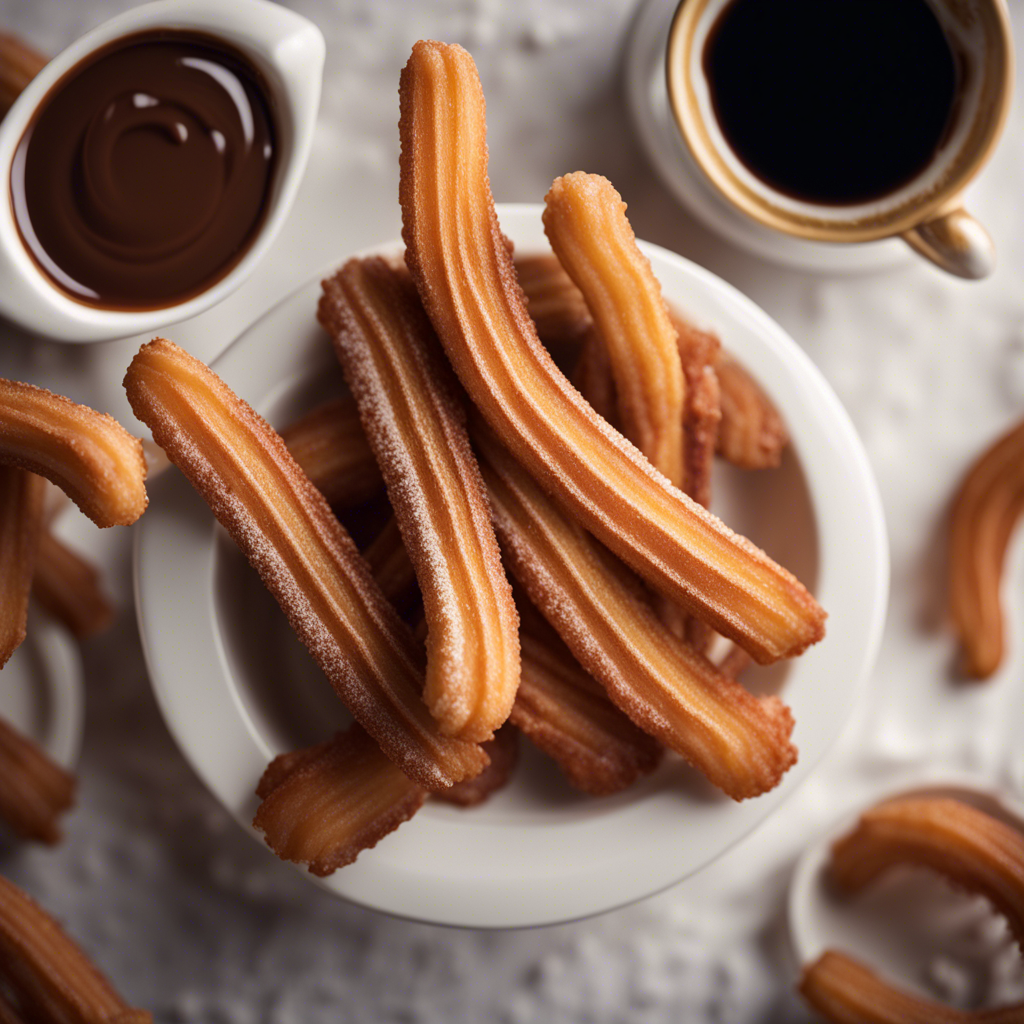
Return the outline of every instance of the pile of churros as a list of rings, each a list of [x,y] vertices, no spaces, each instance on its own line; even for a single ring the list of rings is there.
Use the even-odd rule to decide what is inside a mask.
[[[401,76],[401,200],[405,259],[353,258],[324,282],[317,313],[351,392],[277,433],[207,367],[165,338],[143,345],[124,378],[130,404],[253,565],[347,708],[354,724],[313,747],[280,755],[258,784],[255,825],[278,855],[326,876],[418,812],[428,794],[470,807],[509,781],[522,734],[556,761],[571,784],[595,796],[619,791],[656,767],[667,749],[682,757],[732,799],[753,798],[774,788],[796,760],[791,713],[778,697],[754,697],[736,678],[745,664],[794,657],[823,637],[825,613],[799,581],[707,511],[715,452],[747,468],[777,465],[788,437],[778,412],[715,338],[671,311],[626,218],[625,206],[607,179],[579,172],[557,179],[547,197],[544,222],[554,254],[514,256],[496,218],[487,175],[483,92],[470,54],[458,46],[421,41]],[[373,499],[383,484],[387,499],[375,539],[360,553],[345,525],[346,511]],[[729,650],[721,665],[708,656],[716,633]]]

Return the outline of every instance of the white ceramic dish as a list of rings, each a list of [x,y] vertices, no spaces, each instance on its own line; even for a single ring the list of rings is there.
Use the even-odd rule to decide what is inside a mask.
[[[644,245],[668,298],[700,322],[711,324],[763,384],[788,418],[793,448],[779,471],[718,474],[716,509],[729,524],[748,534],[811,585],[830,613],[828,638],[796,662],[750,673],[751,686],[780,689],[795,711],[801,760],[774,793],[738,805],[720,796],[675,760],[628,792],[607,799],[582,798],[562,783],[552,765],[528,749],[514,783],[480,809],[465,811],[430,802],[414,819],[323,884],[336,893],[379,910],[436,923],[485,927],[538,925],[586,916],[650,895],[699,870],[752,830],[799,785],[840,734],[875,658],[885,613],[889,557],[880,502],[864,452],[838,399],[800,348],[752,302],[706,271],[658,247]],[[140,626],[152,683],[171,731],[202,779],[245,827],[255,811],[254,786],[271,755],[324,737],[343,716],[339,703],[250,570],[181,475],[172,471],[153,482],[150,509],[137,528],[135,571]],[[278,427],[341,386],[330,348],[315,321],[319,275],[246,330],[213,365],[229,384]],[[538,205],[499,206],[502,227],[522,253],[547,249]],[[379,251],[401,252],[397,242]]]
[[[156,0],[120,14],[87,33],[53,59],[24,90],[0,123],[0,176],[7,191],[14,156],[25,129],[40,102],[63,75],[97,49],[118,38],[148,30],[164,28],[204,32],[222,39],[241,50],[267,78],[275,111],[279,165],[263,224],[243,258],[223,277],[191,300],[153,310],[125,311],[102,309],[79,303],[55,287],[27,253],[20,239],[11,202],[0,202],[0,313],[31,332],[71,343],[85,343],[132,336],[190,318],[224,299],[246,279],[270,246],[282,226],[296,194],[309,157],[319,104],[325,43],[319,29],[303,17],[267,0]]]
[[[63,628],[52,622],[34,605],[30,610],[27,636],[0,673],[0,717],[34,740],[59,763],[68,768],[74,767],[80,749],[84,710],[81,661],[74,642]]]
[[[798,862],[791,881],[788,902],[788,917],[791,951],[798,965],[810,964],[829,948],[842,951],[861,960],[901,987],[932,999],[947,1000],[961,993],[951,992],[949,978],[957,979],[963,989],[996,989],[1000,980],[992,964],[1007,952],[1016,961],[1017,955],[1005,930],[996,924],[990,907],[982,899],[967,897],[927,871],[894,871],[855,899],[843,900],[828,883],[827,871],[832,843],[853,830],[861,810],[844,818],[808,848]],[[932,773],[929,780],[909,779],[871,804],[898,796],[949,797],[962,800],[1024,831],[1024,804],[992,790],[990,781],[967,774]],[[978,992],[992,1004],[1004,1002],[1003,992]]]

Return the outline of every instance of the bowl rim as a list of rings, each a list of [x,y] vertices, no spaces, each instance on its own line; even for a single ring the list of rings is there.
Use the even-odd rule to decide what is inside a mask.
[[[427,923],[487,928],[520,927],[567,922],[619,907],[666,889],[705,866],[748,835],[805,781],[845,728],[861,696],[880,643],[885,618],[889,573],[888,548],[881,502],[867,458],[847,413],[809,357],[752,301],[713,274],[660,247],[641,243],[661,278],[668,272],[667,298],[680,302],[678,281],[687,281],[691,292],[704,294],[757,342],[765,365],[788,366],[786,394],[826,422],[828,438],[816,436],[807,426],[793,430],[815,515],[819,538],[819,586],[835,596],[832,622],[851,632],[843,644],[832,634],[797,663],[807,693],[833,693],[814,713],[826,715],[827,728],[799,739],[810,752],[773,793],[743,804],[715,803],[716,815],[728,821],[729,837],[712,854],[678,869],[696,839],[679,836],[681,847],[668,850],[649,842],[641,852],[646,862],[609,867],[603,852],[594,863],[564,864],[541,880],[525,871],[520,892],[500,888],[493,877],[425,877],[444,853],[418,833],[418,870],[399,880],[378,857],[388,841],[396,844],[421,818],[416,818],[358,861],[320,884],[361,905]],[[166,564],[161,564],[161,544],[175,536],[173,503],[208,515],[204,544],[212,548],[214,518],[179,474],[169,474],[155,481],[150,510],[135,532],[134,577],[140,632],[151,683],[171,733],[204,782],[262,846],[262,839],[250,827],[253,781],[224,778],[223,747],[216,748],[210,721],[198,721],[194,707],[180,692],[182,645],[167,638],[167,617],[178,613],[166,591]],[[258,363],[239,357],[252,333],[282,317],[320,277],[312,277],[243,330],[212,364],[221,373]],[[513,241],[539,236],[541,204],[498,204],[498,216]],[[210,649],[218,673],[231,672],[219,630],[207,624],[213,633]],[[627,806],[608,816],[626,825],[649,820]],[[772,393],[772,386],[745,352],[729,346]],[[664,808],[644,795],[644,813],[660,822]],[[239,726],[248,714],[232,688],[229,699]],[[459,829],[467,851],[481,842],[469,826]],[[401,251],[396,241],[350,255]],[[840,521],[836,526],[819,520],[830,501]],[[189,601],[187,613],[201,623],[200,601]],[[844,669],[841,688],[829,673]],[[257,409],[270,395],[251,396]],[[213,563],[212,550],[200,570],[205,573]],[[437,814],[449,829],[453,819]],[[332,271],[348,256],[329,264]],[[539,247],[520,244],[521,252]]]

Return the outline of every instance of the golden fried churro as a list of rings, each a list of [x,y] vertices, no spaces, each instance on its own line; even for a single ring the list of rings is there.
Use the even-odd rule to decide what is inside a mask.
[[[354,861],[362,850],[374,847],[378,841],[416,813],[425,800],[425,791],[413,782],[383,753],[379,744],[356,723],[327,742],[308,749],[283,755],[270,764],[257,791],[262,800],[253,823],[279,858],[308,865],[310,873],[323,877]]]
[[[16,1019],[37,1024],[152,1024],[149,1013],[129,1007],[81,949],[35,901],[7,880],[0,876],[0,981],[7,987],[3,993]]]
[[[777,467],[781,460],[781,454],[789,441],[787,430],[780,414],[771,401],[745,368],[727,353],[723,352],[716,365],[720,393],[721,415],[717,439],[717,450],[720,455],[733,464],[746,469],[759,469]]]
[[[504,724],[491,739],[481,744],[490,759],[488,766],[475,778],[465,780],[436,795],[437,799],[463,807],[478,806],[510,782],[519,756],[519,731],[510,724]]]
[[[960,887],[985,897],[1005,916],[1018,943],[1024,947],[1024,833],[957,799],[930,797],[903,797],[884,802],[862,815],[854,831],[833,845],[829,875],[842,891],[858,892],[896,864],[911,864],[938,872]]]
[[[804,969],[799,985],[800,993],[812,1008],[833,1024],[1019,1024],[1024,1018],[1024,1006],[1018,1005],[979,1011],[960,1010],[902,991],[885,982],[872,970],[850,957],[836,951],[827,951],[816,961]]]
[[[42,526],[45,480],[33,473],[12,466],[0,466],[0,669],[6,663],[25,637],[29,598]]]
[[[141,442],[130,434],[113,418],[38,387],[8,380],[0,380],[0,464],[16,466],[46,477],[62,489],[97,526],[129,525],[137,520],[147,506],[145,486],[146,468]]]
[[[718,662],[718,669],[721,674],[731,679],[738,679],[739,675],[750,665],[752,660],[747,652],[733,643]]]
[[[607,349],[594,328],[584,334],[579,354],[572,372],[571,381],[583,397],[600,416],[616,429],[620,427],[616,389]]]
[[[497,221],[487,176],[483,93],[471,56],[459,46],[417,42],[401,78],[401,200],[407,263],[431,320],[467,392],[515,457],[584,525],[659,590],[752,652],[761,663],[797,654],[824,635],[824,612],[797,580],[667,482],[634,447],[605,423],[570,385],[541,344],[527,312]]]
[[[719,383],[715,368],[720,356],[720,343],[714,334],[695,328],[676,311],[669,309],[676,336],[686,387],[686,399],[683,419],[684,441],[684,491],[704,507],[709,509],[711,500],[711,478],[720,422],[722,418]]]
[[[143,346],[128,369],[124,383],[134,413],[153,430],[154,439],[198,491],[254,567],[349,710],[411,779],[427,788],[438,789],[480,772],[487,759],[478,746],[441,735],[421,698],[422,680],[415,643],[408,629],[382,595],[351,540],[322,497],[289,454],[279,436],[211,370],[169,341],[160,338]]]
[[[1008,542],[1024,509],[1024,423],[1021,423],[989,448],[975,463],[966,476],[953,503],[950,538],[950,605],[954,625],[962,646],[964,671],[971,677],[982,679],[992,676],[1002,661],[1004,645],[1000,585]]]
[[[640,729],[609,700],[605,692],[579,665],[558,637],[548,638],[522,633],[522,679],[510,719],[536,746],[555,760],[574,788],[595,796],[608,795],[629,787],[641,776],[655,770],[661,759],[662,749],[658,742]]]
[[[383,486],[378,466],[364,434],[355,403],[347,398],[325,403],[292,423],[282,431],[281,436],[292,455],[329,504],[336,507],[354,506],[374,497]]]
[[[408,275],[379,258],[349,261],[337,274],[325,281],[317,315],[331,337],[387,486],[389,498],[420,587],[428,629],[425,700],[444,734],[472,741],[486,740],[509,716],[519,678],[518,618],[497,546],[483,483],[466,434],[465,418],[453,380]]]
[[[0,718],[0,819],[7,823],[19,837],[52,845],[60,841],[61,835],[58,823],[60,816],[73,806],[76,786],[75,778],[52,760],[37,744]]]
[[[79,639],[107,629],[113,618],[115,612],[101,589],[99,571],[76,552],[65,545],[48,530],[43,529],[39,544],[33,581],[33,593],[43,608]]]
[[[24,89],[46,64],[49,60],[20,38],[7,33],[0,33],[0,117],[4,116]]]
[[[706,658],[694,651],[663,625],[643,596],[640,586],[602,547],[558,509],[483,425],[474,437],[490,492],[498,534],[510,569],[580,663],[605,689],[612,701],[640,727],[685,758],[734,800],[758,795],[773,788],[797,758],[789,737],[794,723],[790,711],[776,698],[755,698],[739,684],[722,676]]]
[[[592,319],[583,296],[556,257],[548,254],[518,256],[514,262],[517,277],[526,299],[528,312],[534,323],[540,338],[548,348],[563,348],[580,342],[592,325]]]
[[[684,485],[683,426],[685,386],[676,334],[658,282],[647,259],[640,251],[626,215],[626,205],[607,178],[577,171],[556,179],[545,199],[544,227],[557,258],[583,294],[598,334],[609,355],[624,433],[676,487]]]
[[[377,536],[365,549],[363,556],[383,593],[390,602],[397,605],[403,601],[416,585],[415,571],[403,543],[397,519],[391,516]]]

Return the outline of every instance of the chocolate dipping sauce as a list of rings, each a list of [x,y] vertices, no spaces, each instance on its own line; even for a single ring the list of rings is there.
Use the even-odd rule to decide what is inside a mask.
[[[15,220],[25,246],[46,275],[75,300],[107,309],[152,309],[177,304],[204,291],[232,269],[257,235],[267,208],[275,164],[275,134],[268,91],[262,76],[242,54],[210,36],[162,29],[121,39],[93,54],[63,77],[44,99],[21,140],[12,165],[11,194]]]

